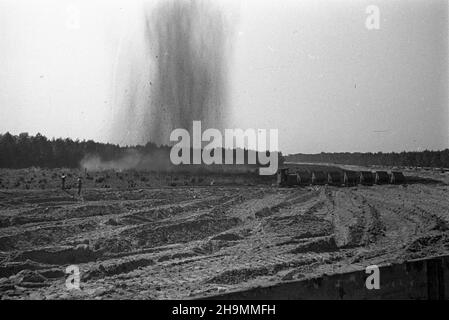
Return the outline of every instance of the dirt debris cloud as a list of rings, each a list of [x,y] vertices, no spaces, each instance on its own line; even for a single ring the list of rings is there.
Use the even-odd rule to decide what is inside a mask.
[[[205,130],[210,127],[223,129],[228,115],[228,79],[227,75],[229,50],[229,38],[230,32],[228,20],[217,2],[198,0],[169,0],[146,6],[144,12],[143,23],[138,27],[144,30],[145,53],[139,54],[131,52],[121,55],[119,59],[131,59],[126,63],[122,60],[123,78],[118,79],[126,86],[119,90],[123,96],[116,101],[119,110],[115,118],[114,136],[122,139],[121,143],[132,144],[143,144],[149,141],[161,144],[168,144],[171,131],[176,128],[191,130],[193,120],[201,120]]]

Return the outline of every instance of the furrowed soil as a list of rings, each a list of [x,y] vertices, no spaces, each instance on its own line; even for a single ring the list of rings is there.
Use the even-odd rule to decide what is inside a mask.
[[[161,176],[144,173],[92,173],[86,184],[81,196],[76,196],[76,189],[62,190],[58,188],[60,170],[29,169],[25,170],[2,170],[0,174],[3,187],[0,191],[0,296],[5,299],[182,299],[208,296],[234,290],[351,270],[373,264],[379,264],[449,253],[449,174],[437,171],[407,171],[408,184],[401,185],[383,185],[348,187],[314,186],[291,188],[279,188],[272,185],[273,181],[262,182],[237,176],[230,178],[179,176]],[[80,268],[81,290],[67,290],[66,285],[66,269],[71,264]],[[75,171],[68,178],[68,186],[80,173]]]

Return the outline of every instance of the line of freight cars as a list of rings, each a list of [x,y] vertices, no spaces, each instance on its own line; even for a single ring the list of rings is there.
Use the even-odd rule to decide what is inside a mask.
[[[344,172],[336,171],[327,172],[321,171],[301,171],[290,173],[288,168],[283,168],[278,170],[277,177],[277,182],[279,186],[293,186],[322,185],[326,184],[336,186],[354,186],[358,184],[366,185],[381,184],[400,184],[405,183],[405,178],[402,172],[392,171],[389,173],[385,171],[359,171],[361,172],[353,171],[342,171]]]

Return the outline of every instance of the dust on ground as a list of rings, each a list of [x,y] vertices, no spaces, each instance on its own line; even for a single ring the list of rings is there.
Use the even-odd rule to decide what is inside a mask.
[[[12,179],[15,185],[0,189],[0,296],[5,299],[179,299],[208,296],[229,291],[351,270],[369,265],[401,261],[449,252],[449,198],[448,173],[416,170],[405,172],[411,182],[404,185],[391,185],[347,187],[313,186],[297,188],[278,188],[272,185],[237,177],[227,180],[176,176],[176,186],[173,176],[161,176],[159,181],[146,173],[121,173],[123,179],[116,173],[93,173],[81,197],[75,195],[76,189],[60,190],[58,178],[61,170],[28,169],[23,171],[3,170],[0,175],[3,184]],[[66,266],[76,264],[81,269],[81,290],[66,290]],[[68,171],[74,179],[81,173]],[[43,173],[47,182],[39,182]],[[99,176],[105,178],[96,185]]]

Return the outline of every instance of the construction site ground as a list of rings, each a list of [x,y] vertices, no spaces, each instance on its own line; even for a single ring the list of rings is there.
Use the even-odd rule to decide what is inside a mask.
[[[60,170],[2,170],[0,176],[6,188],[0,189],[0,296],[4,299],[181,299],[212,296],[219,293],[351,270],[373,264],[379,264],[449,253],[449,172],[415,170],[405,173],[406,177],[415,177],[406,184],[345,187],[315,186],[280,188],[271,183],[246,183],[244,178],[220,184],[220,178],[196,184],[190,177],[162,178],[160,183],[153,183],[154,177],[134,172],[133,179],[139,183],[129,186],[129,178],[121,179],[116,174],[100,181],[111,185],[86,184],[81,197],[76,196],[76,189],[62,190],[58,187]],[[80,290],[68,290],[66,286],[66,267],[74,264],[80,268]],[[45,175],[45,183],[40,182]]]

